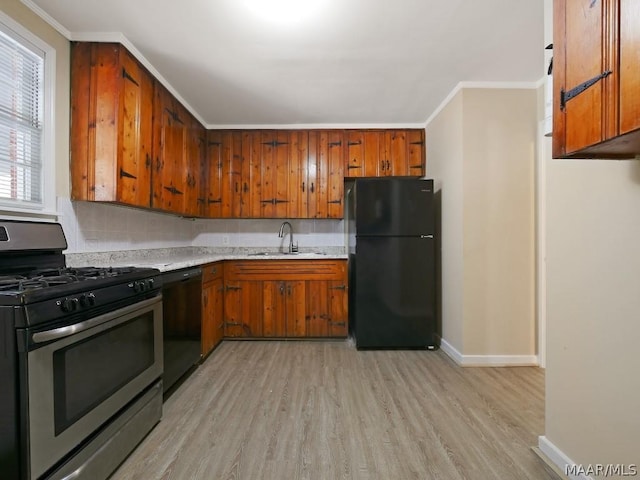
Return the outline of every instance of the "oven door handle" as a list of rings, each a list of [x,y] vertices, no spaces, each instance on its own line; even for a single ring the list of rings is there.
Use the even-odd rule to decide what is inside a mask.
[[[156,303],[162,301],[162,296],[159,295],[153,298],[141,301],[120,309],[116,311],[110,312],[88,320],[71,325],[41,332],[34,333],[32,338],[34,343],[38,344],[60,339],[70,336],[97,326],[110,321],[118,317],[143,309]]]

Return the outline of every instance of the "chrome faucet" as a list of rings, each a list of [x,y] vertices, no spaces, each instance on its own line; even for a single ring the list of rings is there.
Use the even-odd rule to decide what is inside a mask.
[[[288,253],[296,253],[298,252],[298,248],[297,243],[294,247],[293,238],[293,229],[291,223],[287,221],[284,221],[281,226],[278,234],[279,238],[283,238],[284,236],[284,232],[285,226],[287,226],[288,224],[289,229],[289,233],[290,239]]]

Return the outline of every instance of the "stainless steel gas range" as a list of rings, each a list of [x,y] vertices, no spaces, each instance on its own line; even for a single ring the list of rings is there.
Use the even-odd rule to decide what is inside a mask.
[[[162,410],[162,372],[163,366],[161,277],[158,270],[145,268],[67,268],[62,251],[68,247],[61,226],[54,223],[0,221],[0,471],[3,479],[99,479],[108,477],[160,419]]]

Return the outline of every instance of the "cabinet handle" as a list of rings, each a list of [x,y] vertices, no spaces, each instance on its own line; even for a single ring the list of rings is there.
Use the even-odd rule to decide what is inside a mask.
[[[249,191],[249,188],[247,183],[245,181],[243,187],[243,192],[246,193]]]
[[[235,182],[235,192],[238,193],[238,184],[239,183]]]
[[[385,169],[385,164],[384,160],[381,160],[381,170],[384,171]]]
[[[150,168],[152,163],[150,155],[147,152],[145,159],[145,166],[146,168]]]
[[[314,183],[312,182],[310,190],[311,193],[314,193],[315,190]]]
[[[280,284],[279,291],[280,289],[280,294],[283,295],[285,290],[285,288],[284,284]]]
[[[349,164],[348,169],[356,169],[361,168],[361,165],[350,165]]]
[[[216,199],[212,200],[210,199],[208,200],[208,204],[219,203],[221,203],[221,198]]]
[[[390,169],[390,161],[388,160],[386,160],[386,167],[389,172]]]
[[[305,190],[305,182],[302,182],[302,191],[304,194]]]

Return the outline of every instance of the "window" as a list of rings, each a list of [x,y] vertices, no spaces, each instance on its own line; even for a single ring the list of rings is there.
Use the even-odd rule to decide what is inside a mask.
[[[51,146],[51,133],[45,128],[51,111],[51,98],[52,88],[45,81],[51,69],[49,56],[55,57],[55,51],[3,14],[0,18],[0,209],[20,212],[47,213],[46,210],[53,210],[52,194],[55,186],[52,181],[53,165],[53,158]],[[46,160],[52,165],[45,165]]]

